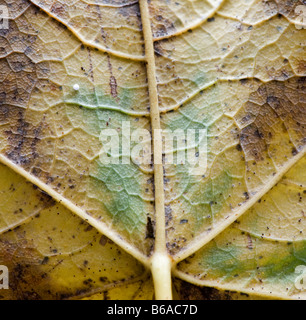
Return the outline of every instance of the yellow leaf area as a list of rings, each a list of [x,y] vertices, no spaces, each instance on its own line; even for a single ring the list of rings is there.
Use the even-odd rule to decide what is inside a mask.
[[[9,13],[9,28],[0,31],[0,263],[9,269],[9,289],[0,291],[1,299],[201,299],[206,300],[229,299],[306,299],[306,290],[297,284],[299,266],[306,266],[306,222],[305,218],[306,166],[305,150],[306,138],[305,41],[306,37],[305,22],[300,16],[304,3],[300,0],[249,1],[237,0],[73,0],[0,0],[0,6],[5,6]],[[163,140],[155,131],[160,130],[207,130],[207,168],[202,175],[191,175],[189,164],[170,164],[165,161],[169,150],[162,150]],[[101,131],[114,128],[123,139],[122,123],[129,123],[131,132],[140,129],[150,133],[152,145],[151,163],[144,164],[133,156],[127,165],[123,160],[129,157],[122,147],[113,158],[119,160],[106,164],[101,159]]]

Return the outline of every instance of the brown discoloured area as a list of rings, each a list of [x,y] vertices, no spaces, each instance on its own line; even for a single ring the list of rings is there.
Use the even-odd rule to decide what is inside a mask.
[[[3,290],[1,293],[0,299],[9,300],[31,300],[52,299],[56,299],[56,292],[51,293],[52,289],[52,285],[47,273],[39,267],[48,263],[46,258],[42,257],[31,241],[25,239],[24,232],[19,231],[18,227],[13,230],[8,232],[1,236],[0,241],[0,261],[9,268],[9,290]],[[11,241],[15,236],[19,241]]]
[[[5,115],[7,110],[11,110],[10,114],[15,116],[8,119],[13,119],[16,121],[14,126],[4,132],[6,134],[10,147],[10,148],[6,153],[7,157],[17,164],[26,167],[36,159],[40,155],[38,155],[36,147],[40,140],[40,136],[42,124],[37,127],[33,127],[30,123],[25,120],[23,110],[4,106],[4,113],[1,115]],[[31,152],[29,155],[29,150]]]
[[[280,18],[283,16],[293,19],[297,18],[299,14],[295,11],[298,6],[305,5],[305,0],[261,0],[262,4],[264,8],[264,12],[269,15],[273,14],[278,13]]]
[[[2,137],[6,138],[6,142],[2,141],[2,147],[6,147],[2,152],[6,154],[8,158],[17,164],[29,169],[30,167],[39,156],[37,147],[42,137],[42,132],[45,125],[43,121],[37,125],[33,125],[27,118],[27,112],[26,108],[29,102],[31,95],[46,77],[50,71],[47,63],[36,63],[33,59],[41,60],[39,54],[33,50],[37,44],[38,37],[32,32],[28,34],[20,31],[21,27],[31,29],[30,25],[25,26],[25,23],[22,18],[11,21],[9,30],[0,33],[0,39],[6,46],[1,52],[8,53],[0,58],[0,129]],[[19,1],[20,11],[23,11],[30,6],[26,5],[24,1]],[[36,11],[31,7],[32,13]]]
[[[154,1],[150,1],[149,5],[150,15],[152,20],[152,24],[153,30],[152,30],[154,38],[163,37],[168,35],[174,33],[176,29],[174,23],[166,18],[165,19],[166,16],[165,9],[154,6]]]
[[[288,16],[292,18],[296,17],[298,15],[296,12],[296,7],[303,5],[305,5],[305,1],[303,0],[276,0],[276,2],[278,6],[279,13],[283,14],[284,16]]]
[[[69,19],[68,8],[69,7],[65,4],[61,2],[54,2],[50,10],[55,16],[57,16],[62,19]]]
[[[175,282],[175,287],[180,300],[232,300],[230,293],[220,291],[216,289],[207,287],[199,287],[181,280],[176,279]]]
[[[297,67],[297,72],[300,74],[304,74],[302,75],[306,74],[306,61],[304,60],[298,60],[296,61]]]
[[[7,266],[9,270],[9,290],[1,292],[1,299],[20,300],[40,300],[41,296],[34,288],[42,281],[46,281],[46,275],[39,271],[40,258],[35,249],[28,247],[24,247],[28,244],[24,240],[18,244],[7,241],[0,240],[1,262]]]
[[[138,0],[136,1],[122,1],[121,6],[121,7],[118,12],[120,14],[125,17],[130,18],[128,17],[134,16],[140,19],[141,18],[140,11],[139,7]]]
[[[0,294],[0,299],[11,300],[38,300],[44,298],[52,298],[49,290],[50,288],[48,274],[39,267],[47,264],[49,260],[48,257],[43,257],[36,249],[34,241],[26,238],[26,230],[21,227],[16,227],[12,230],[10,230],[0,235],[0,262],[9,268],[9,290],[3,290]],[[28,182],[29,188],[36,189],[32,193],[36,195],[37,207],[48,208],[54,205],[54,200],[48,195],[35,186]],[[19,208],[18,198],[12,209],[13,210]],[[10,190],[12,192],[16,191],[12,183]],[[40,215],[36,215],[34,219],[38,219]],[[12,197],[14,200],[14,193]]]
[[[305,77],[295,77],[284,81],[272,81],[268,83],[260,85],[257,90],[250,95],[249,101],[246,105],[245,110],[238,115],[238,120],[241,125],[247,124],[241,131],[240,136],[240,144],[248,159],[253,159],[257,161],[263,161],[265,152],[269,150],[270,143],[274,137],[276,128],[282,127],[283,133],[288,133],[290,137],[294,132],[294,140],[290,142],[295,146],[297,153],[305,146],[306,140],[306,115],[305,102],[306,98],[305,81]],[[280,137],[282,132],[277,132]]]
[[[258,132],[258,128],[255,126],[249,125],[251,126],[249,126],[242,130],[242,132],[240,136],[240,142],[243,147],[244,145],[244,151],[245,149],[247,153],[251,153],[256,160],[263,160],[263,158],[261,158],[262,153],[267,150],[267,146],[263,135],[259,130]]]
[[[0,300],[59,300],[77,297],[93,291],[89,283],[84,283],[84,287],[71,292],[71,289],[55,287],[48,275],[40,266],[48,266],[49,259],[40,255],[36,250],[32,243],[24,239],[21,239],[15,243],[0,239],[0,261],[9,268],[9,290],[2,290],[0,297]],[[50,265],[49,268],[52,270],[55,266]],[[19,232],[18,237],[22,236]],[[15,233],[17,231],[9,231]]]
[[[45,134],[49,131],[49,127],[43,116],[41,122],[36,125],[31,124],[27,119],[27,113],[25,109],[8,105],[0,105],[0,125],[3,124],[0,128],[1,136],[6,139],[5,147],[2,151],[11,161],[29,171],[35,176],[40,178],[48,183],[52,182],[53,178],[45,171],[40,168],[41,155],[40,144],[44,138]]]
[[[43,256],[37,248],[34,240],[27,238],[27,227],[20,226],[0,235],[0,262],[9,268],[9,289],[0,291],[0,300],[51,300],[78,299],[100,291],[101,286],[109,284],[109,280],[105,277],[100,279],[101,284],[97,282],[97,279],[91,279],[90,277],[75,279],[77,286],[73,288],[68,287],[56,282],[48,273],[61,266],[66,256],[61,256],[61,252],[52,251],[58,255],[54,257]],[[84,268],[88,266],[89,261],[84,260]],[[33,219],[39,219],[39,215]]]
[[[0,84],[1,82],[0,90],[0,94],[1,100],[0,105],[7,104],[15,106],[22,106],[26,105],[29,100],[30,95],[38,80],[39,66],[34,64],[26,55],[18,53],[13,53],[6,57],[0,60]],[[10,51],[8,47],[6,51]],[[6,36],[9,38],[10,34]]]
[[[45,50],[44,45],[37,35],[40,30],[35,29],[28,17],[34,14],[40,15],[45,18],[45,14],[36,9],[34,5],[30,5],[25,13],[10,23],[9,30],[0,30],[0,42],[7,46],[1,51],[0,62],[0,132],[1,138],[0,151],[12,161],[47,184],[51,184],[66,191],[71,194],[76,194],[76,185],[71,184],[72,180],[68,170],[62,175],[57,168],[51,173],[48,165],[54,160],[54,155],[51,151],[55,144],[54,136],[56,135],[54,121],[51,110],[42,111],[38,108],[45,108],[45,105],[37,105],[35,98],[39,93],[54,94],[61,94],[61,87],[50,81],[50,66],[48,61],[38,62],[44,60],[40,52]],[[66,29],[53,20],[60,31]],[[89,72],[93,80],[93,69],[91,64]],[[65,181],[56,181],[63,176]],[[91,61],[89,48],[89,61]],[[65,143],[63,138],[61,144]],[[35,110],[31,110],[34,105]]]

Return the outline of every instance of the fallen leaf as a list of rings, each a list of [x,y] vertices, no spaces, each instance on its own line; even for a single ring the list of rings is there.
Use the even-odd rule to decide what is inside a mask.
[[[301,276],[296,268],[306,264],[305,219],[305,145],[306,141],[305,86],[305,27],[297,9],[304,1],[276,1],[190,0],[164,1],[130,0],[72,1],[0,0],[9,12],[9,28],[0,28],[0,216],[0,264],[8,267],[10,274],[10,289],[0,291],[2,299],[225,299],[305,299],[305,288],[300,288],[297,283]],[[201,174],[191,174],[194,165],[178,161],[181,152],[188,154],[189,145],[164,146],[160,131],[186,133],[201,130],[207,134],[206,167]],[[123,143],[118,150],[104,154],[110,163],[104,162],[102,132],[115,132]],[[141,132],[141,139],[127,142],[124,127],[127,123],[129,132]],[[149,141],[143,152],[131,156],[125,152]]]

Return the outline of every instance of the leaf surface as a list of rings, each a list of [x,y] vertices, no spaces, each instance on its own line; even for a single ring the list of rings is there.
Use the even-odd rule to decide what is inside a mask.
[[[296,283],[299,273],[297,267],[305,265],[306,256],[305,225],[305,177],[301,180],[300,174],[305,173],[306,165],[305,157],[284,176],[282,180],[263,197],[239,219],[206,246],[194,255],[181,262],[178,266],[178,272],[183,278],[191,280],[194,276],[195,283],[205,285],[215,285],[216,287],[247,292],[247,293],[260,292],[264,295],[285,298],[289,296],[296,299],[305,299],[305,293],[297,288]]]
[[[0,0],[9,10],[9,30],[0,30],[0,157],[1,164],[0,264],[8,265],[15,277],[12,282],[16,289],[5,294],[3,299],[61,299],[65,298],[104,299],[150,299],[191,298],[238,299],[246,296],[223,293],[228,290],[250,295],[274,298],[305,298],[305,293],[295,288],[295,267],[305,264],[304,234],[305,230],[304,211],[306,119],[305,106],[305,29],[298,13],[303,1],[244,1],[218,0],[138,1],[126,0],[72,1]],[[207,130],[207,169],[200,175],[191,175],[189,164],[167,164],[170,151],[174,151],[174,159],[178,160],[179,146],[162,150],[163,140],[156,132],[161,130],[174,132],[178,130]],[[129,123],[131,132],[144,129],[150,135],[143,138],[153,142],[148,154],[151,162],[143,164],[140,156],[130,158],[123,147],[110,155],[112,162],[106,165],[101,159],[101,134],[103,130],[114,129],[123,140],[123,123]],[[221,291],[212,291],[204,286],[217,288]],[[139,141],[132,141],[131,148],[135,147]],[[177,278],[171,284],[171,274]]]

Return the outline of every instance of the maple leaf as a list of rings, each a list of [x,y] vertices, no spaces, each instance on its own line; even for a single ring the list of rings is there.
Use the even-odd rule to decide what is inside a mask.
[[[302,268],[306,263],[305,221],[306,143],[305,72],[305,29],[300,15],[304,1],[171,0],[125,0],[75,1],[0,0],[0,9],[5,12],[0,29],[0,263],[9,269],[9,289],[0,291],[2,299],[217,299],[272,298],[305,299]],[[161,132],[182,133],[205,132],[205,157],[200,174],[193,174],[193,163],[178,161],[192,149],[183,138],[168,146]],[[115,136],[110,145],[121,147],[105,151],[104,134]],[[199,139],[193,154],[200,159]],[[126,130],[133,138],[127,140]],[[129,149],[138,151],[130,156]]]

